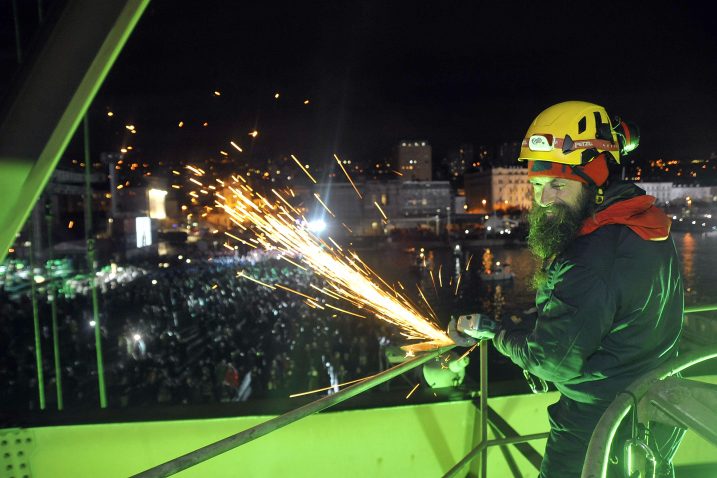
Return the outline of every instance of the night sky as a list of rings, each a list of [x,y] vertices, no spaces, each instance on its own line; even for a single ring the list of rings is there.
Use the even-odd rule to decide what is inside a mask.
[[[542,109],[558,101],[577,99],[597,102],[641,126],[642,144],[635,157],[642,160],[703,158],[717,150],[717,24],[708,7],[685,2],[642,2],[642,7],[621,2],[280,2],[179,1],[153,0],[92,106],[97,141],[102,148],[119,148],[127,133],[123,126],[132,122],[139,131],[130,140],[147,159],[200,159],[226,148],[232,138],[260,157],[294,152],[313,162],[329,160],[332,152],[361,161],[374,161],[390,154],[390,147],[403,138],[427,139],[434,147],[434,161],[462,142],[491,145],[504,141],[521,139],[531,120]],[[247,133],[255,128],[261,132],[253,143]],[[110,119],[104,114],[109,107],[116,115]]]

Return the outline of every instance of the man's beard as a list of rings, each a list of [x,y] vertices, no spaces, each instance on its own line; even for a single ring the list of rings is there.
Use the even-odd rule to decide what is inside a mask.
[[[537,289],[545,284],[547,278],[545,269],[554,256],[564,251],[569,244],[574,240],[582,226],[583,222],[591,213],[592,207],[591,196],[588,192],[588,188],[582,187],[576,206],[570,206],[564,203],[554,204],[548,207],[541,207],[534,203],[532,208],[528,215],[529,228],[528,241],[528,247],[538,260],[538,267],[532,279],[532,286]]]

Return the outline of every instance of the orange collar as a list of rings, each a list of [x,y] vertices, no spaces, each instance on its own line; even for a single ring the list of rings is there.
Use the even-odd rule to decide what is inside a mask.
[[[671,220],[662,210],[654,206],[655,197],[647,195],[643,195],[617,202],[586,219],[578,235],[580,236],[590,234],[602,226],[610,224],[624,224],[645,240],[665,240],[669,235]]]

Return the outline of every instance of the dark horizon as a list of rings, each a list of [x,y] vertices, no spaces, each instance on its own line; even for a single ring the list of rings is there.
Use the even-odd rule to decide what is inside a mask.
[[[384,159],[400,139],[426,139],[434,148],[434,164],[460,143],[494,146],[504,141],[520,140],[532,119],[544,108],[559,101],[578,99],[604,104],[610,114],[633,120],[641,127],[642,143],[634,155],[635,160],[708,158],[717,148],[710,132],[717,130],[717,97],[712,90],[717,73],[717,30],[705,6],[652,3],[648,10],[632,5],[584,9],[572,2],[551,2],[537,7],[526,2],[478,5],[463,3],[435,8],[413,4],[329,3],[313,7],[180,2],[154,0],[148,8],[91,107],[94,150],[116,150],[131,143],[145,162],[174,159],[201,160],[228,150],[231,139],[262,157],[294,153],[310,161],[330,160],[332,152],[362,162]],[[12,64],[12,37],[3,36],[3,65]],[[131,136],[123,125],[135,124],[139,133]],[[247,134],[255,128],[260,132],[255,141]]]

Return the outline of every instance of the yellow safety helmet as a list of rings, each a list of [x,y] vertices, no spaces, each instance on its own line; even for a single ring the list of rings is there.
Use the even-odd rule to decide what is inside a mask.
[[[628,133],[628,144],[630,139],[628,126],[618,119],[618,131],[614,130],[605,108],[592,103],[580,101],[567,101],[551,106],[540,113],[531,124],[522,142],[519,160],[542,161],[571,165],[585,165],[603,152],[619,164],[621,151],[625,137],[619,137],[624,128]],[[635,135],[635,149],[639,136]]]

